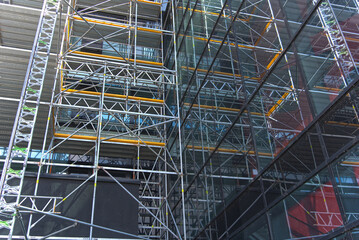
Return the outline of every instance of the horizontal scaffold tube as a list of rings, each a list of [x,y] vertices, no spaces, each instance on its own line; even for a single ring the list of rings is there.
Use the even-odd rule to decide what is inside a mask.
[[[243,75],[230,73],[225,72],[215,71],[208,71],[211,73],[218,75],[233,76],[240,77]],[[245,79],[251,79],[259,81],[260,79],[261,78],[254,77],[244,76]],[[190,67],[182,66],[183,69],[187,69],[188,70],[193,71],[196,69],[192,67]],[[206,72],[209,70],[201,69],[197,69],[198,72]]]
[[[141,101],[157,103],[164,103],[164,100],[158,99],[145,98],[143,97],[129,96],[118,94],[104,93],[105,98],[106,97],[109,97],[125,99],[133,100],[137,101]],[[68,89],[62,88],[63,93],[64,92],[68,92],[81,94],[94,95],[99,96],[103,94],[100,92],[88,91],[84,91],[73,89]]]
[[[124,24],[120,24],[112,22],[100,20],[95,19],[91,18],[84,18],[87,22],[104,25],[116,27],[123,28],[135,29],[135,27]],[[137,29],[138,31],[149,32],[153,33],[162,34],[163,31],[155,29],[141,27],[137,27]],[[84,21],[81,17],[77,16],[74,16],[73,19],[80,21]]]
[[[114,143],[120,143],[138,145],[142,145],[155,146],[164,147],[165,145],[165,143],[159,142],[145,141],[137,140],[125,139],[111,138],[101,137],[100,139],[105,142]],[[55,132],[54,137],[61,138],[66,138],[82,140],[89,140],[93,141],[97,140],[97,137],[95,136],[78,135],[64,134],[60,133],[56,133]]]
[[[239,112],[240,110],[240,109],[224,107],[211,106],[207,105],[203,105],[193,104],[193,107],[199,107],[205,109],[221,110],[226,111]],[[254,115],[263,116],[263,114],[256,112],[250,112],[250,114]],[[190,103],[184,103],[185,106],[190,106]],[[245,112],[247,112],[246,110]]]
[[[113,56],[100,54],[91,53],[87,52],[77,51],[71,51],[72,54],[88,56],[94,57],[107,59],[122,60],[126,60],[131,62],[135,62],[136,60],[136,63],[152,65],[159,66],[163,66],[163,63],[150,61],[143,60],[133,59],[126,58]]]
[[[250,155],[254,155],[256,153],[253,151],[240,150],[234,149],[219,148],[218,147],[217,152],[228,153],[246,153]],[[199,146],[187,145],[188,150],[189,149],[202,150],[202,149],[208,151],[212,151],[216,149],[213,147],[205,147]],[[270,157],[274,156],[270,153],[258,152],[258,155],[261,156],[266,156]]]

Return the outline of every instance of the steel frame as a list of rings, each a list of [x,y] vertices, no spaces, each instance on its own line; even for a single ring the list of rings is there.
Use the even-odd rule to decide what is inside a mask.
[[[57,62],[57,69],[50,103],[40,102],[49,107],[45,136],[40,158],[27,161],[30,155],[32,133],[27,139],[27,149],[13,148],[18,126],[16,121],[5,165],[1,182],[2,200],[17,198],[11,202],[12,221],[1,222],[3,227],[11,229],[15,220],[20,224],[25,213],[31,212],[28,226],[22,226],[25,238],[41,238],[32,234],[32,228],[49,216],[88,226],[91,240],[95,228],[142,239],[226,239],[237,238],[257,225],[258,238],[277,239],[272,212],[278,207],[282,207],[290,239],[299,239],[292,222],[297,221],[317,234],[306,236],[327,239],[343,234],[349,239],[353,239],[352,231],[359,226],[358,213],[347,209],[344,202],[346,183],[354,173],[353,169],[359,165],[355,158],[358,136],[354,128],[358,127],[358,53],[355,49],[358,34],[347,29],[345,19],[359,12],[358,0],[347,0],[342,3],[332,0],[314,0],[304,6],[308,9],[297,16],[288,15],[288,10],[296,1],[282,0],[160,1],[134,0],[108,5],[111,0],[94,1],[62,0],[62,16],[66,16],[59,28],[61,42]],[[97,184],[99,174],[104,174],[132,197],[139,206],[139,234],[135,235],[95,224]],[[90,181],[94,181],[90,222],[79,221],[51,211],[39,210],[38,199],[48,197],[47,205],[54,205],[54,209]],[[61,197],[38,195],[38,188],[42,173],[70,174],[77,169],[89,173],[87,179],[69,194]],[[20,195],[21,183],[16,185],[17,191],[7,196],[3,190],[11,176],[24,177],[25,170],[36,167],[37,179],[34,195]],[[139,197],[134,196],[116,179],[119,175],[139,180],[140,184]],[[305,205],[300,191],[305,188],[311,189],[311,196],[317,194],[325,210]],[[27,96],[36,97],[26,84],[19,104],[19,117],[24,101],[35,106],[33,110],[37,111],[41,98],[24,100]],[[293,203],[309,215],[313,223],[306,222],[293,215]],[[50,238],[77,225],[73,224],[45,236]],[[28,127],[32,130],[37,117],[35,113]],[[312,71],[306,62],[318,64],[318,68]],[[351,174],[342,176],[341,167],[346,167]],[[335,203],[336,211],[326,199],[330,197]],[[14,152],[23,156],[24,160],[12,157]],[[8,212],[7,204],[2,204],[2,212]],[[148,7],[158,15],[146,12],[145,7]],[[23,202],[32,202],[32,208],[25,206]],[[166,16],[160,11],[167,5]],[[23,164],[23,172],[15,171]],[[268,197],[272,192],[277,194],[275,198]],[[332,137],[339,143],[333,146]],[[35,221],[35,214],[43,217]],[[243,205],[244,210],[234,208]],[[329,195],[325,190],[332,189]]]
[[[26,169],[36,120],[39,108],[40,97],[43,89],[43,85],[55,28],[58,13],[60,5],[59,1],[55,0],[44,1],[44,2],[29,62],[14,124],[6,157],[2,171],[0,183],[0,200],[1,224],[0,229],[8,229],[9,238],[11,238],[14,228],[15,217],[19,217],[15,207],[21,203],[21,191],[23,184]],[[14,158],[18,158],[22,159],[22,166],[17,170],[12,162]]]
[[[37,163],[30,161],[29,166],[37,166],[37,179],[33,196],[26,197],[20,194],[21,190],[16,193],[18,201],[16,208],[19,214],[30,211],[29,223],[24,228],[24,237],[33,238],[32,230],[39,221],[45,221],[45,215],[63,219],[90,227],[89,238],[93,240],[93,229],[97,228],[143,239],[186,239],[185,220],[174,216],[169,205],[168,194],[177,190],[170,185],[169,181],[175,179],[180,183],[179,193],[183,187],[183,173],[181,152],[169,151],[167,145],[170,140],[165,132],[179,124],[178,83],[176,69],[170,69],[164,66],[164,55],[167,50],[163,44],[165,37],[171,39],[175,37],[174,31],[165,29],[161,11],[162,6],[167,6],[172,15],[174,11],[173,2],[131,1],[102,8],[110,1],[100,1],[96,3],[71,0],[63,0],[60,16],[65,16],[64,26],[59,25],[60,45],[57,62],[57,70],[53,86],[41,158]],[[138,220],[139,226],[139,234],[133,234],[95,224],[97,184],[99,172],[111,179],[132,197],[139,206]],[[91,175],[67,196],[62,196],[52,210],[40,210],[35,200],[42,196],[38,195],[39,184],[42,180],[42,173],[68,173],[74,168],[90,171]],[[53,210],[90,180],[94,182],[90,223],[62,216]],[[139,196],[132,195],[116,178],[119,174],[124,174],[140,182]],[[105,160],[109,149],[118,148],[129,149],[127,158],[131,158],[131,165],[120,165],[121,160],[111,157],[110,162]],[[82,148],[72,153],[73,162],[56,161],[54,157],[57,152],[67,151],[69,145],[83,142]],[[118,17],[102,20],[101,13],[115,11]],[[148,38],[158,43],[157,48],[152,47],[157,43],[143,41],[143,33]],[[31,209],[21,203],[25,201],[33,203]],[[48,238],[68,229],[66,228],[48,235]],[[128,19],[128,23],[120,23],[123,16]],[[144,6],[156,12],[144,12]],[[176,44],[168,47],[176,51]],[[41,216],[39,220],[35,220],[34,215]],[[151,14],[157,17],[149,17],[143,14]],[[13,164],[23,163],[16,159]],[[26,152],[23,156],[28,157],[30,153]],[[24,164],[23,174],[28,165]],[[10,231],[9,238],[15,237]],[[51,141],[46,141],[49,134]],[[49,196],[50,201],[55,197]]]

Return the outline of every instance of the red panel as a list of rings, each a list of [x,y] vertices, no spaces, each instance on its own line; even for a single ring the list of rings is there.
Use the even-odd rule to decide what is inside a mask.
[[[319,188],[314,192],[309,194],[305,197],[299,201],[299,203],[289,209],[288,211],[290,228],[294,237],[306,237],[318,235],[326,233],[337,227],[342,225],[342,221],[338,205],[334,193],[333,188],[330,183],[327,183],[325,187]]]

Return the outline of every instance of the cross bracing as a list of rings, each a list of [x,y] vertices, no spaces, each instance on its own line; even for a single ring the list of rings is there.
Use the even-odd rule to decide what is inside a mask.
[[[101,196],[104,187],[99,186],[104,176],[127,194],[138,207],[138,238],[181,239],[298,239],[314,237],[328,238],[342,234],[349,239],[355,239],[358,211],[347,206],[351,194],[356,194],[357,172],[356,150],[358,121],[356,84],[357,80],[358,42],[356,22],[359,7],[357,0],[329,1],[262,0],[184,1],[171,2],[133,1],[63,1],[54,38],[58,45],[51,50],[49,66],[56,66],[56,73],[47,74],[51,79],[39,104],[40,112],[34,128],[33,147],[41,150],[40,157],[34,157],[29,148],[26,172],[35,172],[39,182],[46,178],[44,174],[61,174],[69,178],[75,174],[87,174],[81,186],[62,196],[42,196],[35,187],[32,194],[17,194],[21,200],[16,217],[29,218],[31,223],[24,221],[25,231],[13,237],[30,236],[36,232],[36,225],[47,218],[58,218],[68,222],[66,226],[47,233],[49,237],[55,237],[77,228],[76,219],[54,211],[39,210],[39,198],[47,197],[47,204],[55,207],[75,195],[86,184],[92,185],[91,216],[87,221],[78,221],[78,225],[88,226],[88,237],[96,237],[96,228],[123,236],[133,237],[131,233],[97,224],[96,196]],[[31,54],[24,42],[11,40],[16,35],[5,23],[4,27],[1,50],[10,55]],[[41,1],[14,1],[3,3],[5,9],[16,12],[16,5],[22,5],[26,9],[39,7]],[[131,192],[125,192],[126,186],[118,177],[137,180],[139,184],[138,197]],[[20,102],[9,93],[4,93],[0,98],[13,106]],[[23,162],[21,156],[12,160],[14,173]],[[6,70],[5,79],[11,79],[13,70]],[[284,230],[278,232],[279,221]]]

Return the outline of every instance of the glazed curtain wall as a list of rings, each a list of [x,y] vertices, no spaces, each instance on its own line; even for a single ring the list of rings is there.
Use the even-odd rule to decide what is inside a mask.
[[[176,19],[178,70],[181,87],[181,113],[182,151],[185,167],[185,203],[187,238],[207,239],[242,238],[249,236],[254,239],[279,239],[323,236],[356,219],[355,210],[347,206],[355,204],[355,187],[348,190],[350,186],[358,186],[356,179],[356,159],[346,160],[355,150],[344,156],[340,155],[343,148],[349,149],[356,143],[357,105],[356,90],[348,90],[358,79],[356,65],[358,57],[356,50],[358,46],[356,23],[358,18],[357,1],[285,1],[277,0],[255,1],[177,1]],[[178,214],[183,210],[179,203],[181,188],[177,194],[173,194],[172,202],[173,208]],[[334,47],[333,35],[343,39],[343,48]]]

